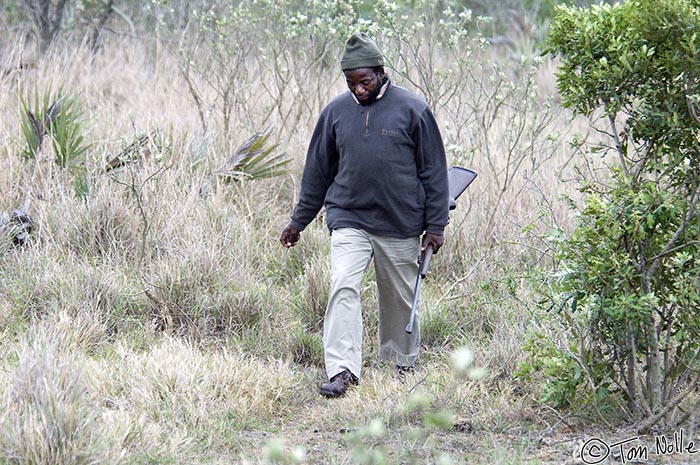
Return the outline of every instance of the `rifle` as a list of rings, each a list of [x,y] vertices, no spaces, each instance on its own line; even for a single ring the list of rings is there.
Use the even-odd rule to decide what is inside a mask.
[[[454,210],[456,207],[456,200],[474,180],[477,176],[476,172],[465,168],[453,166],[449,169],[448,174],[449,193],[450,197],[449,202],[449,210]],[[405,329],[408,334],[412,333],[414,322],[418,309],[420,292],[422,280],[427,276],[431,259],[434,252],[432,244],[430,245],[422,252],[418,260],[419,268],[414,289],[414,298],[409,321]]]

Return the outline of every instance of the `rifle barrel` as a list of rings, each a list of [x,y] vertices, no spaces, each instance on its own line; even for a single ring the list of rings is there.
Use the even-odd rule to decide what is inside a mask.
[[[420,273],[417,278],[414,290],[414,298],[410,316],[409,321],[405,329],[406,333],[411,334],[413,330],[414,321],[416,316],[419,303],[419,297],[421,285],[422,278],[421,278]]]
[[[423,251],[419,260],[419,268],[414,289],[414,297],[409,321],[405,329],[406,332],[410,334],[412,331],[416,315],[418,310],[420,293],[422,279],[424,279],[429,271],[429,267],[434,251],[433,245],[429,244],[424,251]]]

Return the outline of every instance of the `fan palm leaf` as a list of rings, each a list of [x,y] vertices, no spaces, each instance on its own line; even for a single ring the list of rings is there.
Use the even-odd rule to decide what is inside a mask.
[[[286,165],[290,162],[285,153],[276,153],[279,146],[278,142],[267,146],[271,136],[270,131],[266,129],[255,133],[238,147],[232,156],[228,158],[218,173],[226,180],[230,181],[260,179],[278,176],[287,173]]]

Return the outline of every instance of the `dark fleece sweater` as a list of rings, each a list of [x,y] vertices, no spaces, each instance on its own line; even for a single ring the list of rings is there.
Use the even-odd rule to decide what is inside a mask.
[[[416,237],[425,231],[441,235],[448,220],[448,178],[444,146],[437,124],[427,103],[414,93],[390,83],[381,98],[366,106],[358,104],[349,91],[333,99],[322,111],[311,139],[304,168],[299,200],[292,215],[291,226],[302,231],[325,205],[327,226],[332,230],[345,227],[358,228],[377,235],[400,238]]]

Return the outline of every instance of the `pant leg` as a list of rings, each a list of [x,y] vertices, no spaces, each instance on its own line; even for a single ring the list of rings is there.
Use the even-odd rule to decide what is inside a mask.
[[[346,228],[332,231],[331,242],[331,289],[324,320],[324,335],[323,339],[326,371],[329,379],[346,369],[350,370],[355,376],[360,377],[362,362],[362,340],[363,328],[360,292],[362,277],[372,257],[372,248],[367,234],[361,230]]]
[[[420,252],[420,237],[405,239],[372,236],[372,242],[376,274],[379,309],[379,326],[380,358],[402,366],[414,366],[419,354],[420,338],[420,318],[417,314],[411,335],[404,331],[409,320],[415,291],[415,283],[418,271],[417,259]]]

